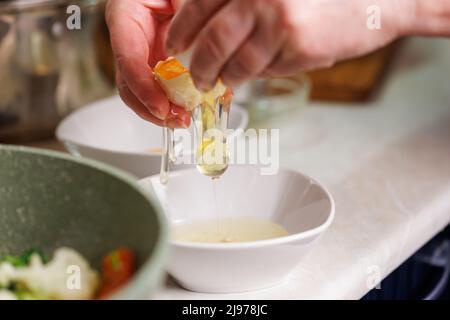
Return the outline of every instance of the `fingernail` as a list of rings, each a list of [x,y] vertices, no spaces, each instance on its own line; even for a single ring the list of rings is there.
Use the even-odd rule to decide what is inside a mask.
[[[156,113],[153,113],[154,116],[160,120],[165,120],[165,117],[160,114],[155,112]]]
[[[196,88],[204,93],[205,93],[211,90],[212,89],[212,85],[208,84],[209,83],[198,82],[196,83],[195,84]]]
[[[161,110],[153,108],[149,108],[150,111],[151,109],[151,112],[154,116],[160,120],[165,120],[167,118],[167,114],[163,115],[161,112]]]

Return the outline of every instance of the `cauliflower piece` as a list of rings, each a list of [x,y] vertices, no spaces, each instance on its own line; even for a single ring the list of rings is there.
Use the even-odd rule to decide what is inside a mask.
[[[93,298],[99,285],[99,277],[97,272],[90,268],[89,264],[79,253],[72,249],[68,248],[59,248],[55,252],[52,260],[45,265],[38,254],[31,256],[29,266],[15,268],[9,263],[5,262],[0,264],[0,284],[5,286],[9,283],[22,283],[34,296],[44,299],[67,300],[83,300]]]

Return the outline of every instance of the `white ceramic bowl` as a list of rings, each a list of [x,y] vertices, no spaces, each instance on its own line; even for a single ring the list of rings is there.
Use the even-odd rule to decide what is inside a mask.
[[[168,271],[181,286],[192,291],[215,293],[230,293],[261,289],[283,282],[319,237],[330,225],[334,216],[334,202],[327,190],[314,180],[298,172],[282,169],[276,175],[264,176],[260,174],[260,166],[231,166],[217,182],[215,186],[219,208],[218,214],[220,218],[235,217],[254,217],[268,219],[281,225],[289,232],[290,236],[251,242],[222,244],[206,243],[171,242],[171,254]],[[159,199],[171,223],[189,222],[214,218],[215,208],[211,178],[203,176],[195,170],[183,170],[172,173],[167,186],[162,186],[157,175],[140,181],[141,185]]]
[[[117,95],[97,102],[82,108],[72,113],[61,122],[56,131],[57,139],[65,145],[68,151],[74,155],[87,157],[101,161],[125,170],[139,178],[150,176],[159,173],[161,158],[159,151],[162,144],[162,128],[141,119],[130,109],[126,106]],[[248,112],[238,105],[232,105],[229,122],[229,128],[234,129],[246,129],[248,122]],[[179,165],[172,169],[186,168],[186,166]],[[193,150],[182,150],[188,153]]]

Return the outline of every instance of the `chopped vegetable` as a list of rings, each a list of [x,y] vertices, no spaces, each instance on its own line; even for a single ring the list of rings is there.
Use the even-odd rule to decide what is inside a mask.
[[[102,261],[102,282],[100,286],[98,273],[90,267],[88,262],[75,250],[68,248],[58,248],[50,261],[38,250],[29,250],[18,256],[8,255],[0,258],[0,300],[72,299],[89,299],[97,297],[94,293],[99,293],[98,298],[107,298],[126,283],[133,276],[135,267],[134,255],[128,248],[120,248],[106,255]],[[81,278],[75,281],[77,275],[67,270],[77,270]],[[78,282],[77,288],[71,288]],[[73,265],[79,269],[72,269]]]
[[[129,249],[125,248],[119,248],[109,254],[103,258],[102,265],[102,275],[103,277],[100,291],[98,297],[101,299],[108,297],[112,294],[118,289],[128,282],[134,273],[135,267],[135,261],[134,254]]]

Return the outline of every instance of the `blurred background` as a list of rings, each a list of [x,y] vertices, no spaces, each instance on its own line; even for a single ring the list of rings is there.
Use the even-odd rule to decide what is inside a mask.
[[[0,0],[0,142],[28,142],[51,137],[56,126],[62,117],[71,111],[90,102],[114,94],[113,80],[114,68],[107,29],[104,19],[104,9],[106,1],[100,0],[70,1],[46,0],[23,0],[10,1]],[[69,4],[78,4],[82,11],[81,30],[68,30],[66,26],[67,15],[66,10]]]

